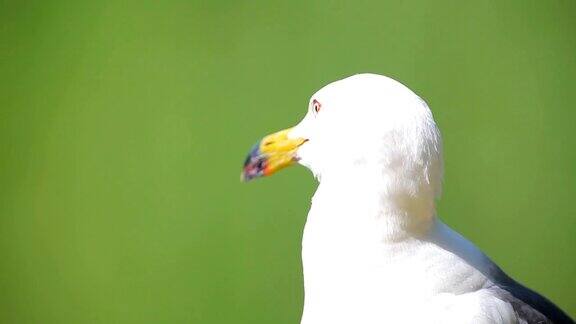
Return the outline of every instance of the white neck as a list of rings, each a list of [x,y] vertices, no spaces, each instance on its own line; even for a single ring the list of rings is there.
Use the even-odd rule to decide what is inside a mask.
[[[334,323],[351,322],[346,316],[352,308],[362,310],[354,313],[364,313],[376,320],[381,319],[382,304],[392,303],[396,299],[408,300],[420,297],[410,293],[427,284],[419,280],[411,282],[404,279],[423,276],[406,273],[404,265],[410,264],[408,271],[420,271],[424,268],[414,263],[411,257],[418,247],[424,244],[422,239],[433,229],[435,217],[433,195],[407,191],[396,185],[394,191],[389,191],[393,181],[384,177],[377,178],[365,173],[354,172],[344,176],[331,177],[324,173],[320,184],[314,196],[303,235],[302,251],[305,291],[305,315],[303,323],[326,322]],[[345,314],[342,320],[331,318],[329,314]],[[321,316],[318,321],[313,318],[317,315]],[[341,307],[341,311],[333,311]]]
[[[372,175],[377,174],[364,166],[355,172],[344,175],[340,174],[334,177],[327,175],[323,176],[312,202],[312,207],[309,217],[317,217],[317,215],[329,215],[329,222],[339,222],[344,226],[367,226],[373,229],[374,239],[381,243],[399,241],[412,237],[419,237],[426,233],[431,226],[435,217],[435,200],[432,186],[425,181],[420,181],[412,173],[402,174],[396,171],[392,177],[384,171],[380,177]],[[341,228],[346,231],[346,227]]]

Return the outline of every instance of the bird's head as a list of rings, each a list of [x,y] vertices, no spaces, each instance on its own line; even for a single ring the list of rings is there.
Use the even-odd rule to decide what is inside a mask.
[[[422,190],[421,186],[426,186],[432,195],[438,196],[440,192],[442,172],[441,138],[429,108],[423,100],[402,84],[388,77],[372,74],[358,74],[329,84],[318,91],[310,98],[306,115],[300,123],[293,127],[265,137],[254,146],[246,159],[242,176],[244,180],[270,175],[279,170],[297,162],[307,167],[321,180],[345,176],[350,177],[368,177],[404,185],[404,189],[410,192]]]

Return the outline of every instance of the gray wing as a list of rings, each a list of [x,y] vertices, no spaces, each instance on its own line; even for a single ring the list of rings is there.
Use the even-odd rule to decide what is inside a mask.
[[[508,276],[498,268],[494,269],[497,273],[493,278],[495,285],[490,288],[495,294],[499,298],[510,303],[516,314],[520,324],[544,323],[565,324],[575,323],[569,316],[558,307],[546,298],[526,287],[520,284]]]
[[[491,290],[496,297],[511,304],[515,312],[520,324],[530,324],[535,323],[574,324],[575,322],[564,312],[557,306],[541,295],[520,284],[510,277],[469,241],[443,223],[437,222],[443,229],[433,232],[430,238],[430,242],[458,256],[463,260],[482,273],[491,281],[492,285],[486,288]],[[451,232],[451,235],[439,235],[447,231]]]

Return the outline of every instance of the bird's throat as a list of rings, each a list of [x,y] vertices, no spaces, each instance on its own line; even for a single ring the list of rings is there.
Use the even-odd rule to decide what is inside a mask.
[[[312,206],[308,216],[307,226],[322,226],[320,232],[328,238],[332,237],[341,240],[346,238],[359,240],[351,243],[370,242],[380,243],[395,242],[425,235],[432,225],[435,217],[435,202],[430,190],[423,190],[419,192],[404,190],[397,186],[394,191],[389,190],[385,182],[357,178],[335,183],[325,178],[321,183],[312,200]],[[355,236],[355,231],[359,232]]]

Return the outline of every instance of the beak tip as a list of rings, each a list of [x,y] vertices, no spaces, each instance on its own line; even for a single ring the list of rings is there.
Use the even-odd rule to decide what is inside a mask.
[[[263,176],[265,166],[267,160],[267,156],[262,154],[260,150],[260,141],[253,146],[245,160],[242,171],[240,177],[241,182],[248,182],[256,178]]]

